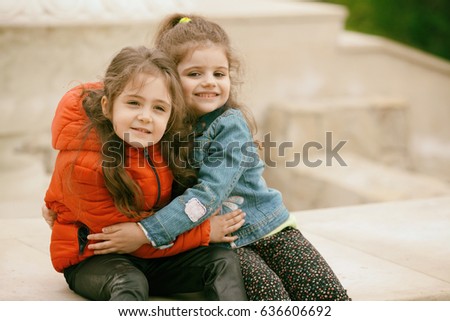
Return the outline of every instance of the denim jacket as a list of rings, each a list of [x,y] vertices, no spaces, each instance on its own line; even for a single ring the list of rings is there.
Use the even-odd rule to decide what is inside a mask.
[[[289,218],[289,213],[284,205],[279,191],[268,188],[262,176],[264,164],[259,156],[246,122],[241,112],[224,106],[199,118],[196,131],[200,133],[196,139],[194,151],[195,167],[198,167],[198,184],[190,188],[152,216],[143,219],[140,223],[147,235],[153,246],[162,248],[170,245],[178,235],[192,228],[208,218],[221,206],[223,214],[240,207],[246,214],[245,224],[233,234],[239,237],[234,243],[220,244],[229,247],[239,247],[247,245],[260,239],[284,223]]]

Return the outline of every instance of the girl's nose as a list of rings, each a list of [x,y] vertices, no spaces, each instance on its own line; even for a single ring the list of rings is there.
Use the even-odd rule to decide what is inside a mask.
[[[216,85],[216,82],[213,76],[212,75],[210,76],[206,76],[202,84],[205,87],[212,87]]]
[[[152,119],[150,110],[146,108],[142,108],[141,112],[138,116],[138,120],[146,123],[150,122]]]

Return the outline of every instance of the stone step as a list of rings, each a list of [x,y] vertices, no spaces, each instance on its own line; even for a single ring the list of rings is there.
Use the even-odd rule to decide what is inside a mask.
[[[263,126],[264,133],[270,133],[271,139],[277,142],[292,142],[294,150],[302,150],[306,144],[313,142],[326,146],[326,132],[331,133],[333,142],[345,141],[343,151],[359,154],[369,159],[398,167],[408,168],[410,164],[408,151],[409,139],[408,105],[403,99],[376,96],[355,98],[347,97],[336,97],[291,103],[282,103],[272,104],[266,116],[266,121]]]
[[[372,301],[385,300],[419,300],[423,301],[434,300],[450,301],[450,222],[450,197],[444,197],[373,204],[295,212],[299,227],[302,232],[326,259],[354,300]]]
[[[297,220],[299,228],[309,241],[317,248],[333,269],[354,301],[399,300],[450,300],[450,233],[450,197],[427,199],[393,202],[316,210],[293,212]],[[69,290],[62,274],[55,272],[51,265],[48,251],[50,230],[40,215],[41,202],[37,199],[24,199],[18,206],[14,207],[12,203],[0,202],[0,251],[2,259],[0,263],[0,300],[7,301],[74,301],[83,299]],[[152,298],[156,300],[166,300],[170,298]],[[181,297],[169,299],[186,299]]]
[[[345,153],[340,155],[347,166],[341,166],[334,160],[331,166],[326,166],[325,161],[319,167],[309,167],[304,164],[289,168],[285,166],[286,160],[293,160],[293,155],[288,155],[283,159],[278,159],[275,166],[266,168],[265,175],[268,185],[278,189],[283,193],[284,201],[290,210],[295,210],[343,206],[379,202],[425,198],[446,195],[450,195],[450,185],[435,178],[426,175],[388,166],[351,153]],[[324,154],[317,154],[315,159],[325,159]]]

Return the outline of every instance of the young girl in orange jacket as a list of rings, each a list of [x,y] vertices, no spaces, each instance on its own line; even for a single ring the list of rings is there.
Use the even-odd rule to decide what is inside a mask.
[[[194,175],[179,165],[183,158],[182,149],[172,148],[176,144],[175,133],[179,139],[185,130],[182,120],[186,115],[179,80],[173,63],[161,52],[143,47],[134,48],[128,47],[121,50],[113,59],[106,72],[103,82],[85,84],[74,88],[64,95],[57,108],[52,126],[52,146],[59,151],[50,185],[45,197],[46,206],[57,214],[52,230],[50,252],[53,265],[56,270],[63,273],[70,288],[77,293],[91,300],[147,300],[150,295],[165,295],[175,293],[204,291],[206,298],[212,300],[245,300],[246,296],[239,267],[239,261],[232,251],[218,247],[208,247],[209,242],[220,241],[211,235],[210,219],[181,235],[169,248],[157,249],[148,244],[143,245],[131,254],[118,254],[96,255],[89,249],[87,236],[92,233],[99,233],[104,226],[122,222],[135,222],[151,215],[170,201],[173,182],[183,185]]]

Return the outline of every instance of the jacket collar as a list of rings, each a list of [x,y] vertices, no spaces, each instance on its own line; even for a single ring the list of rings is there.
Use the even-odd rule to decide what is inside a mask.
[[[216,119],[228,109],[225,105],[211,112],[201,116],[198,118],[195,127],[195,132],[197,133],[201,133],[209,127],[215,120]]]

